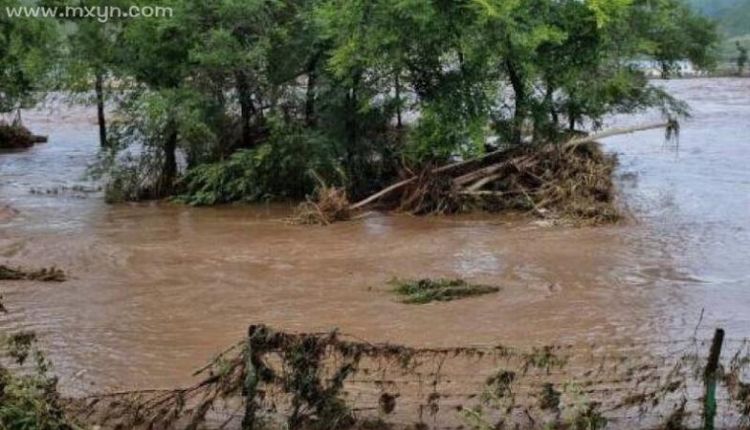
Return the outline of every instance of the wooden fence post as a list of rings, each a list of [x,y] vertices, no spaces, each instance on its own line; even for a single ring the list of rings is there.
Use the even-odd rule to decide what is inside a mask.
[[[720,328],[716,330],[712,343],[709,356],[704,373],[705,394],[704,401],[704,430],[715,430],[715,419],[717,411],[716,391],[717,377],[720,356],[725,333],[723,329]]]

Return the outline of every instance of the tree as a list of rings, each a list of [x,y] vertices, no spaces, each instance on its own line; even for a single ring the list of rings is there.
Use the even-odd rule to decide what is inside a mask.
[[[146,142],[147,146],[160,152],[157,156],[160,166],[158,176],[149,194],[153,197],[164,197],[172,194],[177,174],[177,152],[180,135],[179,123],[181,103],[191,99],[190,89],[184,86],[192,67],[189,54],[197,36],[193,30],[201,16],[185,14],[185,3],[180,1],[171,1],[164,4],[176,9],[176,19],[147,19],[135,20],[126,27],[122,36],[123,47],[118,62],[126,73],[133,77],[141,86],[133,95],[145,97],[145,103],[152,112],[152,121],[144,123],[159,130],[148,130],[143,134],[150,137]]]
[[[744,74],[744,70],[747,64],[748,60],[748,49],[741,45],[739,41],[736,42],[736,47],[738,51],[737,63],[738,71],[738,75],[741,76]]]
[[[69,20],[62,21],[69,28],[65,54],[62,61],[63,68],[62,89],[75,94],[89,94],[93,87],[98,122],[100,147],[108,147],[105,105],[108,95],[107,82],[117,77],[120,68],[116,63],[124,24],[123,20],[109,20],[103,21],[85,18]],[[75,0],[70,4],[79,7],[124,7],[124,3],[98,0]],[[64,1],[61,5],[68,4]]]
[[[639,0],[635,3],[634,16],[641,28],[636,34],[642,35],[644,42],[650,46],[650,54],[661,64],[662,72],[662,78],[667,79],[672,75],[678,62],[685,60],[690,61],[695,67],[703,69],[714,67],[716,60],[715,51],[718,40],[717,26],[714,21],[696,13],[679,0]]]
[[[20,0],[0,0],[0,8],[3,12],[0,16],[0,113],[19,112],[21,108],[33,106],[44,94],[42,90],[47,87],[50,70],[54,63],[56,43],[58,34],[55,22],[49,19],[20,17],[12,17],[5,13],[6,9],[28,5]]]

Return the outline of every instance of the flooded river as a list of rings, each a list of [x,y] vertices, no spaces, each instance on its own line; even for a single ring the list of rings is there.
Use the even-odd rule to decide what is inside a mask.
[[[26,113],[24,122],[37,133],[49,134],[50,142],[25,152],[0,154],[0,206],[11,205],[19,214],[0,216],[0,263],[34,267],[55,265],[66,270],[72,278],[63,284],[2,283],[0,290],[11,313],[0,317],[0,330],[33,329],[40,334],[66,389],[77,392],[120,388],[169,386],[186,382],[191,371],[228,345],[240,339],[250,323],[265,323],[290,330],[314,330],[334,328],[371,340],[447,346],[489,343],[532,345],[554,342],[673,339],[691,335],[704,307],[702,334],[721,324],[732,339],[750,335],[750,80],[726,79],[667,81],[668,88],[692,105],[694,117],[683,124],[679,148],[664,146],[663,132],[657,131],[610,139],[605,146],[620,155],[618,181],[623,201],[636,220],[611,227],[572,229],[506,221],[483,215],[436,218],[381,216],[325,227],[293,226],[282,221],[289,208],[275,206],[210,208],[192,208],[167,204],[105,205],[100,194],[81,191],[77,186],[92,187],[83,177],[87,165],[95,159],[98,145],[93,116],[76,108]],[[393,277],[459,277],[503,287],[499,294],[449,303],[412,306],[397,303],[385,283]],[[618,122],[640,122],[654,118],[640,117]]]

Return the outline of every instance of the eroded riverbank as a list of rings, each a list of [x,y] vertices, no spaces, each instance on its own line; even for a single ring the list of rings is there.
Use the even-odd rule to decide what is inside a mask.
[[[192,370],[243,335],[249,323],[260,322],[288,330],[308,331],[335,327],[368,340],[439,346],[491,343],[525,345],[564,342],[661,339],[691,335],[703,307],[705,329],[722,324],[734,338],[750,335],[750,276],[746,263],[750,248],[750,141],[750,81],[738,79],[668,81],[670,88],[694,107],[694,118],[683,125],[680,149],[663,147],[660,131],[607,140],[607,148],[620,154],[619,187],[638,222],[608,227],[572,229],[542,227],[485,216],[437,217],[379,216],[322,228],[283,223],[291,208],[272,206],[198,209],[166,204],[108,205],[80,178],[97,151],[95,126],[79,112],[59,121],[43,113],[25,114],[26,123],[36,132],[50,135],[50,143],[22,153],[0,154],[0,205],[8,204],[20,212],[0,223],[0,254],[6,263],[63,267],[71,278],[61,285],[1,284],[6,306],[16,311],[0,318],[0,327],[36,329],[63,379],[63,388],[74,392],[149,386],[169,386],[184,382]],[[459,277],[503,288],[497,295],[417,307],[400,304],[388,291],[388,279],[427,277]],[[58,192],[30,193],[32,189]]]

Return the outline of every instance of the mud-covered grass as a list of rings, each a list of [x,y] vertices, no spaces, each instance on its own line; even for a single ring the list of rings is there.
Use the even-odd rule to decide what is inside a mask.
[[[393,292],[401,297],[401,302],[409,304],[424,304],[437,301],[444,302],[500,292],[500,288],[492,286],[469,283],[461,279],[430,279],[410,280],[394,279],[389,282],[393,288]]]
[[[36,269],[26,269],[19,267],[14,268],[4,265],[0,265],[0,281],[16,281],[21,280],[47,282],[63,282],[67,280],[67,276],[63,270],[55,267]]]

